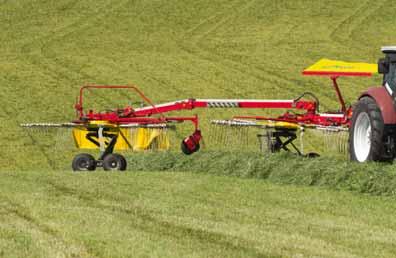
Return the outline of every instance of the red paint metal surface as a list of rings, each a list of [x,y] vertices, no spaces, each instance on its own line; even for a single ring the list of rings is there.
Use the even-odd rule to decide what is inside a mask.
[[[303,113],[288,112],[276,118],[271,118],[260,116],[243,117],[251,119],[264,120],[282,121],[302,124],[324,126],[335,126],[348,125],[350,116],[348,116],[350,109],[347,109],[344,102],[336,81],[337,77],[332,77],[334,87],[342,107],[340,113],[320,114],[316,113],[317,103],[314,101],[296,100],[259,100],[237,99],[188,99],[156,105],[148,98],[135,86],[122,86],[116,85],[114,86],[88,85],[81,88],[78,102],[75,106],[78,116],[78,120],[74,122],[82,123],[90,121],[104,120],[116,124],[126,124],[130,123],[145,124],[154,124],[170,122],[180,122],[189,121],[193,123],[196,130],[199,128],[197,116],[174,116],[170,117],[163,114],[173,111],[190,110],[197,108],[244,108],[267,109],[286,109],[301,110]],[[149,106],[134,109],[131,105],[122,109],[116,109],[106,112],[84,111],[83,104],[83,92],[87,89],[127,89],[132,90],[142,98]]]
[[[339,102],[341,106],[341,111],[345,113],[347,109],[346,108],[345,102],[343,98],[337,82],[337,80],[338,76],[332,76],[331,79],[333,83],[333,86],[336,92]]]
[[[303,75],[323,76],[361,76],[368,77],[372,76],[372,73],[366,72],[341,72],[323,71],[303,71]]]

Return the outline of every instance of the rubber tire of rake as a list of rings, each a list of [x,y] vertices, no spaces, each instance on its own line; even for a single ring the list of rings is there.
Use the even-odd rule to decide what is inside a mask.
[[[91,155],[86,153],[82,153],[75,156],[72,162],[72,167],[73,171],[94,171],[96,168],[96,163],[95,158]]]
[[[384,137],[384,123],[381,111],[378,106],[376,102],[373,98],[369,97],[362,97],[356,104],[353,108],[353,115],[351,121],[351,126],[349,132],[349,145],[350,159],[354,161],[359,161],[356,156],[354,145],[354,133],[357,119],[360,113],[365,112],[368,116],[370,121],[371,127],[371,144],[370,148],[369,153],[365,161],[389,161],[392,159],[385,154]]]
[[[112,154],[107,154],[103,160],[103,169],[106,171],[116,171],[114,170],[121,171],[125,171],[127,167],[127,162],[125,158],[122,155],[114,153]],[[116,162],[116,166],[115,167],[113,166],[114,162]]]

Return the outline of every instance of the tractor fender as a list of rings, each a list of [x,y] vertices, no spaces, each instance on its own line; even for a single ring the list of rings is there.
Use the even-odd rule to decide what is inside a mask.
[[[379,107],[384,121],[384,124],[396,124],[396,112],[394,107],[392,98],[384,87],[370,87],[369,89],[362,94],[359,98],[360,99],[363,97],[370,97],[374,99]]]

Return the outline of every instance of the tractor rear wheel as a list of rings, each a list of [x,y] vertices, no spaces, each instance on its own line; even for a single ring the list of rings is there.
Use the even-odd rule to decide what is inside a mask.
[[[89,154],[85,153],[82,153],[75,156],[72,162],[72,167],[73,171],[92,171],[96,169],[96,162],[93,156]]]
[[[387,160],[385,153],[384,140],[384,123],[381,111],[374,99],[367,97],[363,97],[358,101],[353,110],[353,115],[351,121],[351,125],[349,133],[349,147],[351,160],[360,162],[373,161],[383,161]]]

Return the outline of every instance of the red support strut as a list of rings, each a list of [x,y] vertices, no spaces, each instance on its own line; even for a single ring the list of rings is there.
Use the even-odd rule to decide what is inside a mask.
[[[333,86],[336,92],[339,102],[341,106],[341,110],[345,115],[347,110],[346,107],[345,102],[343,98],[338,85],[337,80],[339,76],[332,76],[330,77],[333,82]]]

